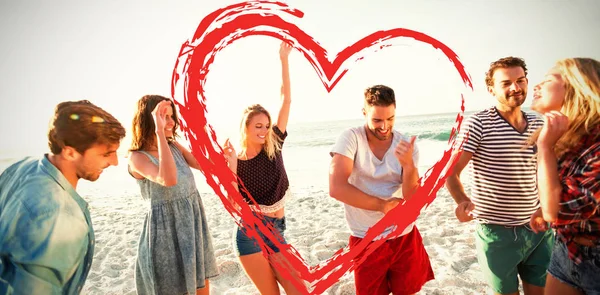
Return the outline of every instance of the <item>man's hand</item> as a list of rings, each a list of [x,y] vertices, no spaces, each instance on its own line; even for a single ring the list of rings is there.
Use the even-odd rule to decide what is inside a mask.
[[[475,208],[474,204],[470,201],[464,201],[460,203],[459,203],[456,208],[455,210],[455,214],[457,218],[460,222],[467,222],[473,220],[472,212]]]
[[[382,213],[386,214],[397,206],[403,200],[399,198],[392,197],[392,198],[385,200],[381,200],[385,203],[384,204],[381,211]]]
[[[536,233],[543,232],[548,230],[548,223],[544,220],[541,208],[540,208],[534,212],[531,217],[530,221],[530,225],[533,232]]]
[[[396,147],[394,153],[399,162],[403,168],[414,167],[413,155],[414,145],[417,136],[413,136],[410,140],[410,142],[405,141],[401,140]]]

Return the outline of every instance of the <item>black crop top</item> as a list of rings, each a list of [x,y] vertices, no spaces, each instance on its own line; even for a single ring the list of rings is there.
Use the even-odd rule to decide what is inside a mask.
[[[283,161],[281,151],[277,152],[273,160],[270,161],[267,154],[263,148],[260,153],[252,159],[246,160],[242,160],[238,159],[237,170],[237,174],[258,205],[270,206],[283,199],[289,187],[289,183]],[[281,140],[281,145],[289,133],[282,133],[275,124],[273,131]],[[240,185],[240,192],[246,201],[250,202],[249,198]]]

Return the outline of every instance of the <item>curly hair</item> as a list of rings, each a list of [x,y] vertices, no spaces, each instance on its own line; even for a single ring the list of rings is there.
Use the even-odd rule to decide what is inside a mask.
[[[386,107],[393,104],[396,107],[395,95],[393,89],[387,86],[383,85],[375,85],[367,88],[364,92],[365,104],[371,106],[381,106]]]
[[[493,80],[493,76],[496,69],[502,68],[506,68],[521,67],[524,71],[526,77],[527,75],[527,68],[524,59],[516,57],[510,56],[509,57],[505,57],[491,63],[489,68],[486,74],[485,80],[486,86],[493,86],[494,81]]]

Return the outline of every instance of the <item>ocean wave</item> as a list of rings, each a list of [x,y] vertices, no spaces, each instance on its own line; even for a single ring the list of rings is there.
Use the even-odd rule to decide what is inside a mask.
[[[290,140],[286,141],[286,147],[318,147],[331,146],[336,143],[337,137],[333,137],[329,138],[315,138],[298,141]],[[422,140],[428,140],[442,142],[447,143],[450,138],[451,131],[427,131],[414,134],[407,134],[410,136],[417,135],[417,141]]]
[[[432,131],[430,132],[426,132],[419,134],[418,135],[418,139],[428,139],[436,141],[440,141],[447,142],[450,138],[451,131]]]

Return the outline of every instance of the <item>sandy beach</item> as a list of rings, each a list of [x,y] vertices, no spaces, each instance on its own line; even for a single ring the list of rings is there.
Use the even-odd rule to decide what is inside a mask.
[[[598,37],[600,0],[547,1],[543,0],[513,1],[496,0],[486,1],[322,1],[312,0],[260,1],[221,0],[167,1],[0,1],[0,34],[3,44],[0,48],[0,96],[5,104],[0,111],[0,172],[26,156],[40,157],[48,151],[48,126],[58,103],[86,99],[113,115],[128,130],[118,153],[119,166],[106,168],[97,182],[79,181],[76,190],[88,203],[96,238],[92,266],[81,294],[89,295],[136,295],[135,268],[140,235],[150,203],[142,198],[137,182],[127,171],[127,153],[133,134],[131,129],[139,98],[145,95],[160,95],[176,99],[185,108],[176,110],[187,127],[192,120],[209,124],[221,147],[228,137],[239,152],[240,123],[244,109],[258,102],[270,112],[272,126],[278,119],[281,105],[282,63],[279,51],[282,40],[295,44],[289,58],[292,103],[283,153],[292,196],[286,202],[286,239],[301,255],[308,265],[315,266],[346,246],[350,237],[343,204],[328,195],[329,151],[345,129],[365,125],[364,89],[381,83],[395,89],[395,129],[407,136],[417,136],[420,177],[441,157],[454,130],[472,114],[510,100],[511,94],[486,80],[492,62],[508,55],[525,59],[527,84],[524,88],[522,110],[530,114],[536,85],[548,82],[548,72],[558,59],[578,56],[600,60],[600,42]],[[419,294],[491,294],[477,261],[475,241],[476,222],[460,223],[454,215],[456,204],[444,187],[433,202],[416,220],[436,278],[425,285]],[[259,295],[238,261],[232,239],[236,224],[200,171],[194,171],[195,181],[202,198],[220,274],[209,281],[212,295]],[[348,272],[322,294],[354,295],[354,273]],[[460,178],[469,194],[469,176],[466,168]],[[185,136],[181,128],[179,143],[201,131],[197,129]],[[502,37],[511,32],[509,43]],[[76,112],[68,117],[79,120]]]
[[[138,239],[148,204],[140,196],[137,184],[126,172],[126,159],[120,159],[120,166],[108,168],[96,183],[81,182],[79,192],[89,203],[97,240],[93,265],[83,292],[85,294],[135,294],[134,273]],[[427,283],[419,294],[480,294],[487,293],[476,258],[473,232],[475,223],[460,224],[453,215],[454,202],[446,190],[442,188],[433,204],[417,219],[417,225],[422,234],[425,246],[430,258],[436,279]],[[347,246],[349,233],[344,217],[343,205],[328,196],[324,182],[315,184],[294,180],[292,169],[290,179],[293,196],[286,205],[287,226],[286,238],[302,255],[308,264],[315,265],[333,255],[338,249]],[[259,294],[244,273],[232,248],[232,236],[234,223],[219,199],[204,182],[204,176],[195,170],[196,181],[202,196],[215,247],[220,275],[210,281],[212,294]],[[353,273],[346,273],[339,281],[323,294],[354,294]]]

